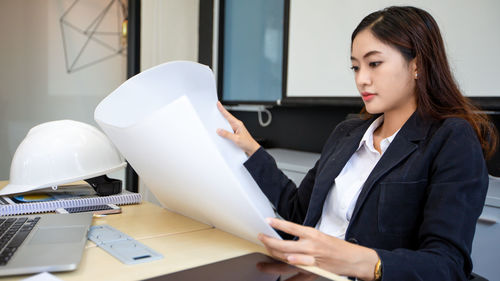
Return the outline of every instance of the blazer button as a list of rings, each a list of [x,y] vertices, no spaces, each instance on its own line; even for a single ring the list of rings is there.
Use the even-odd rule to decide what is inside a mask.
[[[356,238],[352,237],[348,239],[348,242],[355,244],[359,244],[358,240]]]

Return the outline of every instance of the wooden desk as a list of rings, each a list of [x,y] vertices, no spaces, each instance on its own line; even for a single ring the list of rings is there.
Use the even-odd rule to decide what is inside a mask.
[[[210,226],[170,211],[148,202],[144,202],[139,205],[122,205],[122,214],[116,215],[110,215],[102,217],[95,217],[93,220],[93,225],[108,224],[134,238],[139,240],[161,236],[183,233],[213,228]]]
[[[121,231],[162,254],[163,259],[146,263],[133,265],[125,265],[90,241],[88,241],[78,269],[70,272],[54,273],[54,275],[63,280],[139,280],[166,274],[254,252],[266,253],[265,248],[261,246],[220,230],[167,210],[151,203],[145,202],[135,205],[122,206],[122,213],[103,217],[97,217],[93,219],[93,225],[107,224]],[[304,267],[308,270],[334,280],[348,280],[315,267]],[[32,275],[0,278],[2,280],[19,280]],[[0,187],[4,185],[0,181]]]
[[[125,265],[98,247],[86,248],[82,261],[79,267],[76,271],[66,273],[56,274],[59,278],[66,280],[140,280],[205,264],[253,252],[264,251],[262,247],[219,230],[215,229],[208,229],[203,230],[164,236],[140,240],[140,242],[163,254],[163,259],[147,263],[132,265]]]
[[[134,265],[126,265],[89,242],[83,256],[81,263],[76,271],[56,274],[56,276],[64,280],[100,280],[104,275],[106,280],[139,280],[198,266],[254,252],[266,253],[265,248],[261,246],[240,238],[228,233],[166,210],[150,203],[145,202],[139,205],[124,206],[122,215],[112,215],[102,218],[95,218],[92,224],[108,224],[133,237],[148,246],[164,255],[163,259],[147,263]],[[348,280],[315,267],[307,267],[306,269],[326,277],[336,280]],[[152,233],[165,232],[162,234],[148,237],[146,232],[135,229],[146,227]],[[184,232],[174,232],[169,223],[176,227],[176,231],[180,231],[184,225]],[[127,217],[128,223],[124,223],[120,216]],[[140,239],[137,233],[145,234]]]

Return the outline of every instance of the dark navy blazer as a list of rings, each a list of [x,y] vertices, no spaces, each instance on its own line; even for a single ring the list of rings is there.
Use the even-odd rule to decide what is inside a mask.
[[[382,261],[383,280],[466,280],[472,269],[470,254],[476,223],[484,205],[488,184],[488,177],[486,165],[477,135],[467,121],[457,118],[448,118],[440,121],[422,117],[415,112],[403,126],[370,174],[363,187],[356,204],[345,237],[347,241],[375,249]],[[262,147],[248,159],[244,165],[283,218],[304,225],[314,227],[320,218],[326,197],[336,178],[358,147],[362,137],[374,118],[367,120],[356,119],[344,121],[336,127],[325,144],[319,160],[307,174],[298,189],[277,167],[273,158]]]

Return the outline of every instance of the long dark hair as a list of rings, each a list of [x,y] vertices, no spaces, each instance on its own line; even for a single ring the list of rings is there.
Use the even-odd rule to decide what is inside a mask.
[[[458,117],[467,120],[473,127],[480,141],[484,154],[488,159],[495,151],[498,138],[497,132],[486,114],[481,113],[477,107],[473,105],[469,99],[463,96],[450,70],[442,37],[438,25],[432,16],[424,10],[413,7],[403,7],[394,6],[372,13],[364,18],[351,35],[351,45],[358,33],[368,28],[377,39],[398,49],[403,56],[408,62],[416,58],[418,77],[416,81],[416,89],[417,111],[422,116],[429,116],[439,120],[451,117]],[[366,112],[365,107],[362,112]]]

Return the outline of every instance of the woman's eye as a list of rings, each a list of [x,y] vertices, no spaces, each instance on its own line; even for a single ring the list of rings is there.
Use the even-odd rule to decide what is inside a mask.
[[[383,62],[377,61],[375,62],[370,62],[369,65],[371,67],[376,67],[382,63]]]
[[[351,66],[351,69],[355,72],[357,72],[359,69],[359,67],[357,66]]]

